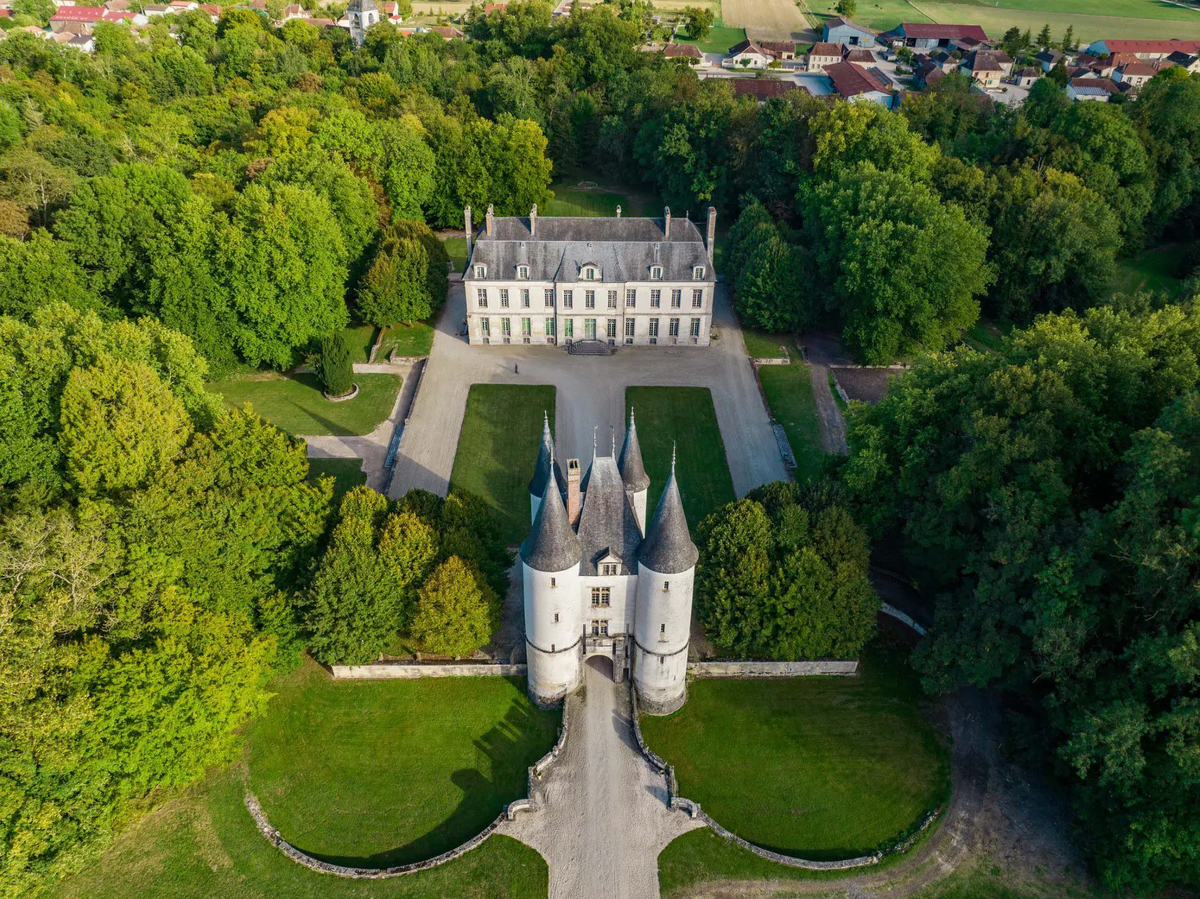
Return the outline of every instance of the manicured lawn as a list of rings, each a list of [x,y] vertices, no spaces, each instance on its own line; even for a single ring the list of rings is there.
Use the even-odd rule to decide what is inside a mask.
[[[466,237],[451,237],[443,240],[444,246],[454,266],[454,271],[459,272],[465,272],[466,258]]]
[[[553,386],[475,384],[471,387],[451,477],[451,488],[465,490],[484,498],[498,514],[506,541],[510,544],[518,544],[526,538],[530,529],[528,483],[533,473],[543,426],[543,413],[548,412],[553,429],[556,391]]]
[[[381,363],[386,361],[391,350],[395,348],[398,356],[427,356],[431,351],[434,329],[429,322],[416,322],[411,325],[397,324],[386,329],[375,361]],[[353,345],[362,347],[361,356],[355,362],[368,362],[371,348],[377,330],[373,325],[357,324],[346,328]]]
[[[651,198],[622,186],[609,183],[589,172],[578,172],[563,177],[551,186],[555,198],[538,211],[543,216],[616,216],[616,206],[622,206],[622,216],[652,216],[661,215],[661,210],[656,208]],[[580,183],[597,186],[584,189],[579,187]]]
[[[710,30],[706,40],[702,42],[695,41],[686,36],[682,30],[674,39],[679,43],[696,44],[704,53],[727,53],[733,46],[746,39],[746,33],[744,28],[725,26],[718,20]]]
[[[253,728],[250,740],[250,783],[272,823],[288,841],[314,855],[337,863],[381,867],[424,859],[461,844],[491,822],[509,802],[526,794],[527,768],[554,745],[560,714],[539,710],[526,696],[524,678],[434,678],[413,680],[336,682],[311,662],[285,681],[265,716]]]
[[[735,499],[723,443],[709,389],[696,387],[631,387],[626,390],[626,415],[631,407],[635,411],[639,440],[647,473],[651,480],[648,498],[648,514],[652,514],[669,474],[674,441],[677,453],[677,477],[688,522],[693,534],[700,521],[716,508]]]
[[[386,853],[416,831],[419,821],[434,827],[438,815],[451,809],[448,823],[467,830],[467,806],[481,819],[502,799],[524,794],[524,768],[514,775],[522,754],[539,755],[552,739],[557,720],[531,709],[521,686],[499,678],[464,682],[430,680],[371,684],[376,688],[407,685],[400,690],[360,690],[349,684],[333,684],[313,665],[286,679],[265,720],[251,730],[251,758],[276,755],[276,782],[291,781],[290,793],[266,807],[275,824],[289,820],[287,805],[305,805],[315,821],[335,821],[339,831],[311,839],[345,840],[352,855],[370,855],[376,845]],[[95,863],[51,892],[56,899],[442,899],[449,896],[473,899],[546,899],[549,869],[537,852],[507,837],[495,836],[464,857],[426,872],[377,882],[351,881],[312,872],[285,858],[258,833],[243,803],[248,775],[244,763],[219,772],[135,824]],[[261,797],[272,782],[266,762],[249,777]],[[438,794],[437,803],[427,809],[414,805],[425,792]],[[474,742],[504,734],[483,749]],[[324,692],[309,683],[316,678],[327,680]],[[509,716],[523,719],[518,729],[509,728]],[[309,708],[280,708],[298,702],[312,702]],[[306,722],[304,734],[290,730],[299,721]],[[483,784],[479,790],[464,791],[473,780]],[[524,723],[532,714],[537,721],[527,728]],[[285,738],[291,745],[269,745]],[[285,829],[287,839],[301,841]]]
[[[795,352],[790,339],[787,335],[771,334],[765,332],[752,330],[742,330],[747,355],[752,358],[783,358]]]
[[[1172,244],[1145,250],[1133,258],[1118,260],[1117,272],[1112,285],[1112,292],[1132,294],[1141,291],[1164,291],[1175,298],[1182,288],[1183,258],[1188,248],[1182,244]]]
[[[772,416],[783,426],[796,459],[796,481],[813,480],[820,477],[824,469],[825,455],[821,444],[818,412],[814,398],[809,365],[794,359],[790,365],[771,365],[758,367],[757,374]]]
[[[918,707],[921,695],[916,676],[898,656],[872,648],[865,654],[859,677],[809,677],[751,680],[696,680],[691,686],[684,709],[667,718],[642,717],[643,732],[650,746],[675,767],[681,794],[698,802],[713,818],[743,838],[769,849],[816,859],[835,859],[859,856],[887,844],[918,823],[924,813],[948,801],[949,767],[947,754]]]
[[[317,375],[310,373],[286,375],[269,373],[209,383],[209,389],[221,395],[229,407],[237,407],[249,402],[256,413],[282,430],[292,435],[361,435],[370,433],[389,416],[401,385],[401,378],[388,374],[355,374],[355,381],[360,387],[360,394],[352,400],[337,403],[324,400]]]
[[[309,460],[309,469],[308,480],[315,483],[320,477],[328,476],[334,479],[334,496],[339,497],[354,487],[366,483],[366,474],[361,470],[362,460],[358,458],[315,458]]]

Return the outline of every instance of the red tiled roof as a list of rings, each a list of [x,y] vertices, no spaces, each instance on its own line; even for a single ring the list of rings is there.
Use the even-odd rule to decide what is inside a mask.
[[[842,53],[841,45],[836,43],[828,42],[817,42],[813,46],[809,54],[810,56],[825,57],[841,57]]]
[[[1182,40],[1178,39],[1158,40],[1147,40],[1117,39],[1102,41],[1110,54],[1125,53],[1157,53],[1168,54],[1176,49],[1195,54],[1200,51],[1200,40]]]
[[[69,22],[97,22],[103,19],[107,10],[103,7],[68,6],[58,8],[52,17],[50,21]],[[109,15],[116,15],[114,12]]]
[[[1081,77],[1070,79],[1069,85],[1075,88],[1101,90],[1110,94],[1118,92],[1119,88],[1111,81],[1107,79]]]
[[[699,59],[703,57],[702,53],[696,45],[669,43],[663,49],[664,56],[671,58],[694,58]]]
[[[863,48],[846,48],[843,59],[850,62],[873,64],[876,60],[870,50]]]
[[[785,53],[795,53],[795,41],[761,41],[760,46],[769,53],[775,55],[779,55]]]
[[[772,79],[737,79],[732,81],[732,85],[735,96],[753,96],[761,100],[782,96],[799,88],[795,82]]]
[[[1125,64],[1119,70],[1123,75],[1134,76],[1141,76],[1152,77],[1157,73],[1158,69],[1144,62],[1139,61]]]
[[[902,23],[895,31],[902,31],[905,37],[910,38],[938,39],[955,40],[969,38],[985,42],[988,38],[982,27],[975,25],[938,24],[930,23]]]
[[[744,52],[754,52],[766,57],[771,55],[765,51],[756,43],[752,40],[746,39],[731,47],[729,53],[730,56],[735,56]]]
[[[870,71],[850,62],[839,62],[825,68],[825,74],[830,77],[836,92],[844,98],[848,98],[870,92],[890,92],[890,87],[882,83],[876,75]]]

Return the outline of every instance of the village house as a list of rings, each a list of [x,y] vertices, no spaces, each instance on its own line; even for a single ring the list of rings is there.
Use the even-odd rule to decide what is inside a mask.
[[[835,92],[844,99],[853,102],[874,102],[891,109],[894,103],[892,87],[883,76],[873,69],[868,69],[850,62],[839,62],[826,68],[825,72],[830,78]]]
[[[107,10],[103,7],[65,6],[57,9],[49,21],[49,26],[52,32],[70,32],[75,34],[90,33],[98,22],[129,22],[135,24],[145,24],[148,19],[130,12],[119,12]]]
[[[733,69],[765,69],[772,61],[774,57],[752,40],[747,39],[737,44],[731,48],[729,54],[722,62],[723,67]]]
[[[877,32],[855,23],[841,16],[834,16],[825,22],[822,29],[822,41],[826,43],[841,44],[852,47],[874,47],[877,43]]]
[[[1119,93],[1119,88],[1112,80],[1098,78],[1073,78],[1067,83],[1066,94],[1073,102],[1088,101],[1107,102],[1113,94]]]
[[[689,64],[696,65],[703,61],[703,54],[697,46],[690,44],[679,44],[671,42],[665,45],[662,52],[665,57],[671,59],[682,59],[687,60]]]
[[[1200,55],[1195,54],[1191,54],[1177,50],[1172,52],[1166,59],[1165,62],[1185,68],[1190,74],[1194,74],[1200,70]]]
[[[527,217],[496,217],[489,205],[483,229],[475,236],[469,207],[464,210],[468,261],[463,279],[467,308],[468,341],[472,344],[569,344],[581,340],[642,345],[709,345],[715,276],[713,265],[716,211],[709,207],[705,237],[688,218],[673,218],[668,208],[662,218],[623,218],[619,206],[616,217],[539,217],[535,205]]]
[[[870,66],[876,63],[875,57],[871,50],[860,47],[853,47],[843,46],[843,61],[853,62],[857,64]]]
[[[1172,53],[1179,52],[1189,55],[1200,55],[1200,40],[1182,40],[1178,39],[1158,40],[1105,39],[1094,42],[1085,49],[1092,56],[1112,56],[1119,53],[1129,53],[1143,60],[1167,59]]]
[[[1025,67],[1015,71],[1011,79],[1013,84],[1019,87],[1026,88],[1030,88],[1039,78],[1043,76],[1043,72],[1039,68],[1029,67]]]
[[[796,46],[794,41],[765,41],[759,42],[759,47],[776,60],[794,60],[796,56]]]
[[[1126,85],[1132,90],[1136,90],[1156,75],[1160,70],[1146,62],[1137,61],[1124,64],[1113,73],[1112,79],[1119,84]]]
[[[913,73],[913,84],[920,89],[928,89],[947,77],[946,71],[932,59],[925,57],[916,66]]]
[[[826,73],[826,68],[842,61],[842,53],[840,44],[822,42],[816,42],[808,53],[807,72],[821,74]]]
[[[986,33],[977,25],[936,24],[932,23],[901,23],[898,27],[879,36],[885,42],[911,48],[924,50],[955,47],[969,48],[988,41]]]

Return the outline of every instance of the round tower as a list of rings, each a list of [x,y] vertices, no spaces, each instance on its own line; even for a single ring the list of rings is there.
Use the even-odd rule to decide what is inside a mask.
[[[676,479],[673,459],[670,475],[638,553],[637,605],[634,631],[635,641],[633,674],[641,705],[649,714],[664,715],[676,711],[686,701],[686,678],[695,568],[699,551],[691,540]]]
[[[551,483],[551,474],[560,492],[565,491],[565,482],[561,469],[553,457],[553,440],[548,420],[548,414],[544,412],[544,427],[534,472],[528,486],[530,501],[531,522],[535,522],[547,485]]]
[[[645,535],[646,531],[646,518],[647,496],[650,480],[645,471],[635,426],[634,413],[631,407],[628,427],[618,462],[619,470],[625,486],[626,493],[634,510],[639,530]]]
[[[562,499],[556,485],[551,482],[540,502],[531,533],[521,548],[529,692],[539,703],[550,703],[559,700],[578,687],[582,676],[583,612],[579,582],[582,551],[577,537],[570,526]],[[554,465],[552,451],[549,458],[551,470]]]

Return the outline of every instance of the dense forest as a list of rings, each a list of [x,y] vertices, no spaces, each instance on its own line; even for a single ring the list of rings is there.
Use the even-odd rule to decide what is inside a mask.
[[[307,482],[304,449],[246,411],[227,411],[203,388],[206,376],[239,366],[287,368],[354,316],[379,325],[426,316],[437,302],[445,258],[432,230],[460,226],[464,205],[518,215],[548,198],[552,172],[588,169],[641,182],[679,212],[715,205],[732,226],[721,262],[744,321],[771,330],[834,326],[863,361],[917,360],[881,405],[851,412],[851,456],[836,474],[857,526],[815,506],[811,513],[856,549],[841,594],[858,622],[871,610],[861,586],[862,534],[903,543],[922,587],[937,597],[937,626],[916,660],[933,692],[965,684],[1001,686],[1017,699],[1029,757],[1052,764],[1075,800],[1082,840],[1111,886],[1146,891],[1170,881],[1200,884],[1200,601],[1199,597],[1200,337],[1195,303],[1108,295],[1115,260],[1161,238],[1193,239],[1200,185],[1200,79],[1170,68],[1126,104],[1072,104],[1044,78],[1019,110],[995,105],[954,76],[893,112],[794,94],[759,104],[637,46],[650,28],[651,5],[623,0],[552,21],[548,2],[519,0],[491,15],[471,14],[467,42],[376,27],[356,49],[345,32],[228,9],[216,25],[198,11],[155,22],[142,42],[118,25],[97,25],[94,57],[18,32],[0,43],[0,674],[0,883],[16,896],[84,863],[138,812],[237,752],[237,730],[264,706],[268,678],[294,663],[304,645],[325,659],[378,651],[393,634],[383,615],[437,635],[450,609],[471,610],[448,652],[476,642],[492,617],[505,558],[492,527],[466,497],[391,504],[358,492],[338,509],[328,485]],[[823,531],[799,541],[768,496],[739,508],[738,533],[763,533],[762,566],[829,556]],[[982,312],[1020,326],[995,354],[952,347]],[[754,644],[733,604],[713,614],[730,646]],[[776,583],[757,603],[789,608],[788,584]],[[347,620],[372,634],[370,646],[346,644]]]

